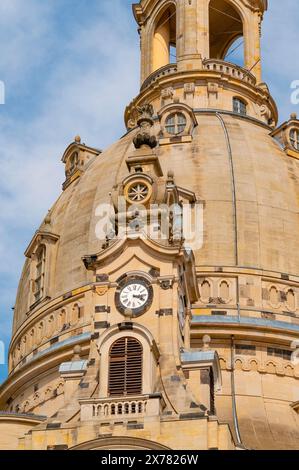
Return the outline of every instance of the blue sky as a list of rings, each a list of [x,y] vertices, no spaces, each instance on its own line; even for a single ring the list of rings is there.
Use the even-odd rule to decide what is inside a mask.
[[[124,108],[137,93],[139,84],[139,41],[136,25],[131,12],[131,0],[0,0],[0,80],[4,81],[6,88],[6,104],[0,107],[0,158],[1,164],[0,185],[0,339],[8,343],[10,335],[12,312],[18,280],[24,260],[23,253],[34,232],[52,204],[60,193],[64,175],[64,168],[60,161],[63,151],[78,132],[88,145],[105,148],[124,133],[123,116]],[[269,11],[265,17],[263,32],[263,62],[264,80],[268,83],[280,109],[280,121],[286,120],[291,112],[299,112],[298,106],[290,105],[290,83],[299,78],[297,45],[299,38],[299,5],[297,0],[270,0]],[[6,366],[0,366],[0,382],[6,377]]]

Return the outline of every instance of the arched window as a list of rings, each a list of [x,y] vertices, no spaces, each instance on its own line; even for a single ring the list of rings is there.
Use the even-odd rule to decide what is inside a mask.
[[[142,389],[143,357],[143,349],[141,343],[133,337],[123,337],[116,341],[112,346],[110,350],[109,357],[108,393],[110,397],[115,397],[135,395],[142,395]]]
[[[35,284],[34,294],[35,296],[35,301],[37,302],[43,298],[44,294],[44,287],[45,267],[46,253],[46,249],[44,245],[41,245],[36,254],[36,263]]]
[[[247,106],[245,102],[239,98],[235,98],[237,97],[233,98],[233,112],[241,115],[246,116],[247,112]]]
[[[292,129],[290,132],[290,140],[293,147],[298,151],[299,151],[299,131],[296,129]]]

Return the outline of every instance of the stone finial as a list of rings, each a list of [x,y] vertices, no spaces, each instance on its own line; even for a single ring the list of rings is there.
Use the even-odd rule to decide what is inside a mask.
[[[78,135],[77,135],[74,140],[77,144],[80,144],[81,142],[81,137]]]
[[[153,106],[149,104],[146,104],[141,107],[137,107],[137,111],[139,115],[137,122],[140,129],[140,131],[134,139],[134,144],[136,149],[139,149],[145,146],[149,147],[152,149],[157,146],[157,141],[156,137],[151,135],[151,129],[154,123],[153,119],[154,111]]]
[[[76,345],[73,350],[74,357],[73,355],[72,361],[79,361],[81,356],[82,351],[82,347],[80,345]]]
[[[52,212],[53,211],[49,210],[45,218],[44,219],[40,229],[41,231],[45,231],[49,233],[52,232]]]
[[[203,343],[203,350],[208,350],[210,349],[211,337],[208,335],[204,335],[202,339]]]
[[[49,210],[47,215],[44,221],[45,225],[51,225],[51,211]]]
[[[297,115],[294,111],[294,113],[291,113],[290,118],[293,120],[297,120]]]

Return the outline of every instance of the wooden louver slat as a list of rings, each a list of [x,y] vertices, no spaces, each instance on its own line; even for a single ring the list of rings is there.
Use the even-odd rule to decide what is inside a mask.
[[[141,343],[133,337],[124,337],[115,342],[110,349],[109,366],[109,379],[108,388],[109,396],[113,397],[133,395],[138,395],[142,394],[142,381],[143,359],[143,349]]]

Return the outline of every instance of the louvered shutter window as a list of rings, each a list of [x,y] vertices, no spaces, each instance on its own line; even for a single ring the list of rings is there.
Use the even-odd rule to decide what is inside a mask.
[[[142,380],[143,358],[143,348],[139,341],[131,337],[124,337],[115,342],[110,349],[109,366],[109,396],[114,397],[134,395],[138,395],[142,394]]]

